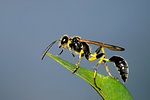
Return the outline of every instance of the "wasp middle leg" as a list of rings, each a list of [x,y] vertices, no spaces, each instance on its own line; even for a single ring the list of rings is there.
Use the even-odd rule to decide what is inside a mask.
[[[80,62],[82,55],[83,53],[84,55],[84,51],[82,49],[80,52],[78,61],[76,65],[77,66],[75,70],[74,69],[73,74],[78,70]]]

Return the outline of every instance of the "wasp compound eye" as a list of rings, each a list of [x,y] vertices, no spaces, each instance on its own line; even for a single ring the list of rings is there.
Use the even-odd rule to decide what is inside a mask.
[[[109,60],[113,62],[114,62],[115,65],[120,75],[124,82],[126,82],[126,81],[128,77],[128,73],[129,71],[127,62],[124,60],[125,59],[119,56],[114,56],[109,59]]]

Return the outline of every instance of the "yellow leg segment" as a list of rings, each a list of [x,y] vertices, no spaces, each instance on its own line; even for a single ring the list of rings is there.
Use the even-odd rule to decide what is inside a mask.
[[[66,46],[67,45],[64,45],[62,50],[57,56],[61,55],[64,50],[65,50]]]
[[[96,56],[93,56],[87,60],[91,61],[98,59],[96,57]],[[90,54],[90,56],[91,56],[91,55]]]
[[[80,63],[81,57],[84,52],[85,51],[81,50],[79,55],[79,59],[77,64],[76,65],[77,67]]]
[[[84,52],[85,51],[81,50],[79,55],[79,59],[76,65],[77,67],[76,68],[73,72],[73,74],[77,71],[79,67],[78,66],[79,66],[82,55]]]
[[[105,61],[103,61],[104,64],[106,68],[107,73],[112,77],[115,77],[113,76],[112,75],[109,71],[108,67]]]
[[[106,70],[109,75],[110,76],[116,79],[119,79],[115,77],[109,72],[109,71],[108,67],[106,63],[106,61],[109,61],[109,59],[105,58],[105,52],[103,46],[101,49],[103,54],[102,57],[98,58],[97,57],[98,54],[95,52],[94,54],[90,54],[91,57],[87,60],[92,61],[98,59],[100,59],[98,63],[95,65],[94,70],[94,83],[97,88],[99,88],[100,91],[101,89],[97,86],[96,82],[96,78],[97,68],[99,64],[103,61],[104,64],[106,68]]]
[[[96,81],[97,68],[99,64],[103,61],[105,57],[105,53],[104,48],[100,48],[102,49],[103,56],[99,59],[101,60],[95,65],[94,72],[95,70],[94,75],[94,83],[97,88],[101,91],[101,89],[97,86]]]
[[[113,77],[113,78],[118,80],[118,78],[114,77],[109,71],[108,67],[106,63],[106,61],[103,61],[104,64],[106,68],[106,70],[109,75],[109,76]]]
[[[95,66],[94,71],[95,69],[94,75],[94,79],[96,76],[97,71],[96,73],[96,71],[98,66],[104,59],[105,55],[103,55],[100,59],[100,60]]]
[[[66,46],[65,44],[63,47],[63,50],[65,50]]]

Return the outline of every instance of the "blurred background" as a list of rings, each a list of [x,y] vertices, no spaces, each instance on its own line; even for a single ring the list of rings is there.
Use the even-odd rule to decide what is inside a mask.
[[[70,36],[81,36],[82,38],[120,46],[125,48],[126,50],[122,52],[113,51],[105,49],[107,59],[114,55],[119,55],[123,57],[127,60],[129,67],[129,77],[126,83],[123,83],[129,91],[135,100],[140,100],[142,99],[147,100],[150,98],[149,94],[150,90],[150,80],[149,75],[150,67],[148,62],[150,57],[149,52],[150,47],[149,43],[150,31],[150,16],[149,7],[150,1],[148,0],[111,0],[1,0],[0,3],[0,100],[71,100],[102,100],[100,96],[97,93],[89,84],[79,77],[73,74],[55,61],[47,56],[41,62],[40,55],[48,45],[55,40],[60,39],[62,35],[67,34]],[[67,48],[60,57],[74,64],[78,62],[78,55],[74,59]],[[82,58],[80,66],[92,70],[97,61],[90,62],[83,58]],[[120,77],[117,71],[112,63],[108,63],[110,71],[114,76],[118,77],[121,82],[123,82]],[[53,54],[58,54],[62,50],[58,48],[58,44],[57,42],[49,52]],[[98,72],[103,74],[108,75],[103,64],[98,67]],[[90,45],[93,53],[97,46]]]

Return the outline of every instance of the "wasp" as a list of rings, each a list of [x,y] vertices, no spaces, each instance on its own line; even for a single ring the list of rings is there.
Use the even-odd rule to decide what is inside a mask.
[[[42,61],[46,54],[53,45],[54,44],[58,41],[59,41],[59,48],[62,48],[61,52],[58,55],[58,56],[62,54],[66,47],[68,48],[73,57],[75,57],[74,53],[71,51],[73,51],[78,54],[79,54],[79,58],[77,63],[76,64],[76,69],[72,72],[74,73],[78,70],[81,58],[84,57],[89,61],[93,61],[94,60],[99,59],[98,63],[95,65],[94,70],[94,83],[97,88],[96,82],[96,78],[97,68],[99,64],[103,62],[104,66],[105,65],[107,73],[112,77],[116,79],[118,79],[115,77],[110,73],[107,65],[106,62],[113,62],[120,75],[120,76],[124,82],[126,82],[128,77],[128,71],[129,73],[128,65],[126,61],[123,57],[119,56],[113,56],[110,58],[109,59],[105,58],[105,54],[104,47],[114,51],[124,51],[125,49],[121,47],[112,45],[99,42],[95,41],[87,40],[85,40],[78,36],[70,37],[70,39],[67,35],[63,35],[60,39],[53,42],[46,48],[43,54],[42,59]],[[91,49],[89,45],[90,44],[91,44],[99,46],[93,54],[91,53]],[[100,87],[99,89],[101,90]],[[100,52],[101,51],[103,52]]]

